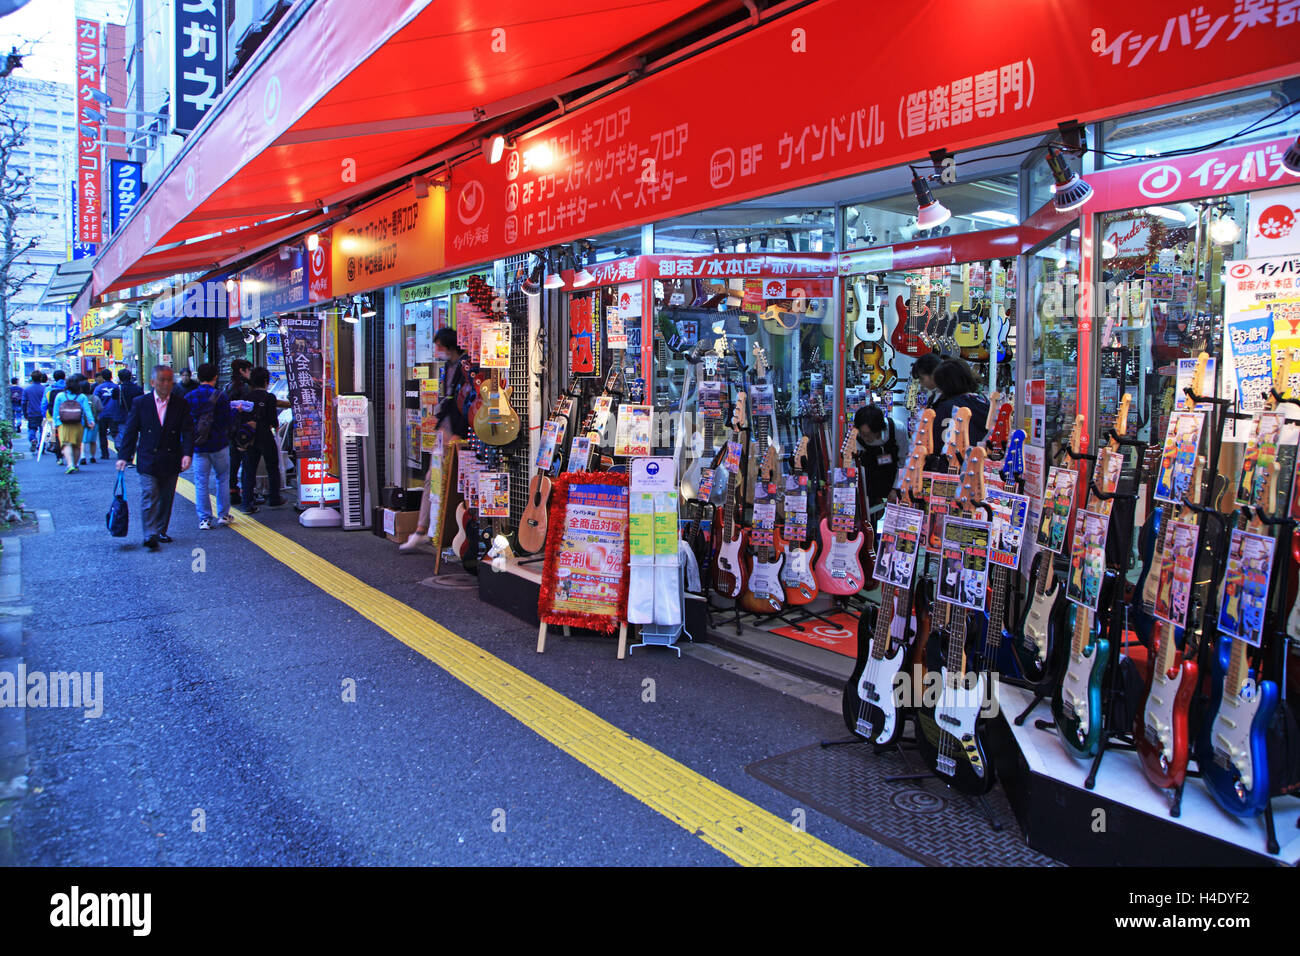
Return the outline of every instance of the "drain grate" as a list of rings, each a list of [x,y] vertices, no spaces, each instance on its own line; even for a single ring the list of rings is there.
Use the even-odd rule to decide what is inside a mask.
[[[913,752],[905,759],[895,750],[873,756],[870,747],[864,743],[824,748],[817,744],[748,765],[747,772],[783,793],[920,862],[935,866],[1052,866],[1055,861],[1027,847],[1005,794],[997,787],[984,799],[1003,830],[994,831],[977,803],[931,777],[892,782],[884,778],[920,771],[925,767]]]

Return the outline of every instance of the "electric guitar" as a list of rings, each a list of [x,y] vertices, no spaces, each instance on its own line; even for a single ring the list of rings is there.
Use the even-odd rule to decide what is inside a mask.
[[[762,537],[764,543],[752,549],[746,560],[745,581],[738,603],[743,610],[758,614],[778,613],[784,606],[784,589],[781,582],[780,575],[784,562],[783,546],[775,524],[775,487],[772,481],[778,459],[776,447],[769,446],[759,471],[759,488],[755,494],[755,508],[769,503],[773,505],[773,526],[769,532],[758,528],[756,523],[749,531],[751,546],[756,534]]]
[[[794,538],[791,533],[790,518],[792,513],[791,502],[798,498],[803,499],[805,522],[808,516],[808,478],[805,472],[808,456],[809,440],[805,435],[800,441],[792,457],[792,474],[787,476],[784,496],[785,532],[782,536],[784,551],[784,565],[780,575],[787,605],[800,606],[808,604],[819,595],[817,580],[813,570],[813,562],[817,553],[816,539]]]
[[[865,584],[865,575],[859,558],[866,536],[861,533],[851,534],[849,530],[856,524],[855,516],[846,512],[855,510],[856,482],[851,450],[857,432],[848,428],[840,450],[841,464],[832,483],[831,504],[838,503],[844,512],[834,519],[839,530],[831,531],[830,511],[820,522],[821,552],[815,563],[815,573],[819,588],[826,593],[839,596],[855,595]]]
[[[1238,817],[1251,817],[1263,812],[1270,799],[1270,780],[1267,742],[1269,728],[1280,701],[1279,684],[1262,678],[1259,668],[1250,666],[1247,642],[1225,635],[1219,639],[1211,660],[1211,701],[1204,718],[1197,754],[1197,760],[1203,780],[1216,803],[1227,812]],[[1279,464],[1275,459],[1266,482],[1265,497],[1270,515],[1276,515],[1276,486]],[[1265,528],[1256,512],[1247,528],[1259,534]],[[1274,581],[1272,587],[1284,587],[1284,582]]]
[[[607,448],[613,445],[615,436],[617,402],[622,396],[623,381],[622,376],[622,368],[616,364],[608,373],[602,394],[593,403],[589,426],[585,430],[591,441],[593,447]]]
[[[916,359],[932,351],[921,337],[916,314],[905,303],[903,297],[900,293],[895,299],[896,325],[890,337],[890,341],[896,352]]]
[[[724,464],[720,466],[726,473],[724,493],[723,519],[716,529],[718,540],[714,565],[713,587],[721,596],[735,599],[743,592],[745,574],[743,557],[748,541],[748,531],[736,523],[735,508],[739,490],[736,483],[737,476]],[[732,425],[736,437],[747,426],[746,397],[742,390],[737,396]],[[715,469],[715,482],[718,475]]]
[[[522,421],[509,402],[514,388],[502,382],[501,375],[497,371],[479,386],[480,405],[473,419],[474,431],[482,441],[490,445],[501,446],[511,443],[518,437]]]
[[[941,630],[936,630],[927,644],[926,663],[930,674],[939,673],[940,690],[932,705],[928,703],[930,695],[924,695],[917,711],[917,747],[929,768],[950,786],[968,795],[982,795],[990,790],[994,782],[994,768],[982,740],[983,712],[988,698],[988,673],[982,672],[968,673],[967,630],[968,609],[939,600],[946,608],[946,623]],[[963,465],[958,500],[968,507],[983,499],[983,449],[971,449]]]
[[[1011,403],[1003,401],[1003,395],[996,390],[989,394],[989,413],[986,422],[986,435],[980,444],[992,451],[1004,454],[1008,442],[1012,407]]]
[[[683,478],[680,489],[683,500],[690,500],[697,497],[703,475],[706,459],[713,456],[715,439],[714,435],[715,419],[705,417],[702,431],[697,431],[692,435],[691,445],[694,456],[694,460]],[[726,336],[718,336],[715,340],[714,352],[704,357],[706,382],[715,382],[718,365],[725,356]]]

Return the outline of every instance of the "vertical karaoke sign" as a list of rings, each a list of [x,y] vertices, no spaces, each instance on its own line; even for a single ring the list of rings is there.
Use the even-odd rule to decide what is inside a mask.
[[[220,96],[224,86],[226,70],[225,53],[225,17],[223,0],[174,0],[173,116],[173,132],[189,133],[198,125]]]
[[[100,91],[101,43],[101,23],[92,20],[76,19],[76,59],[78,119],[77,176],[78,193],[76,237],[84,244],[99,244],[102,240],[102,157],[100,145],[100,122],[93,118],[101,107],[94,94]]]

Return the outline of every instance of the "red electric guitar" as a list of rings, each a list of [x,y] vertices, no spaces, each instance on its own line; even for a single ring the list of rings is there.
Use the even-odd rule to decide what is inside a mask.
[[[784,589],[786,604],[794,606],[805,605],[813,601],[819,593],[813,566],[817,551],[816,539],[809,540],[804,536],[794,540],[791,530],[792,516],[797,513],[792,504],[797,501],[803,501],[803,519],[807,521],[809,499],[808,478],[805,472],[808,457],[809,439],[805,435],[800,441],[792,458],[792,474],[787,477],[783,499],[786,524],[786,530],[783,536],[784,562],[780,575]]]
[[[841,468],[837,470],[831,488],[830,501],[831,509],[820,522],[821,553],[815,564],[815,575],[820,589],[829,594],[843,596],[855,594],[864,586],[866,577],[859,557],[867,536],[861,533],[851,534],[848,530],[856,525],[856,514],[841,514],[836,521],[841,530],[831,531],[831,520],[836,504],[846,511],[856,511],[856,471],[853,466],[851,449],[856,437],[855,430],[848,429],[840,450]]]
[[[921,337],[917,317],[912,309],[908,308],[901,294],[896,296],[895,305],[897,316],[897,324],[890,337],[890,341],[896,352],[915,358],[928,354],[931,350]],[[913,301],[918,298],[913,294]]]

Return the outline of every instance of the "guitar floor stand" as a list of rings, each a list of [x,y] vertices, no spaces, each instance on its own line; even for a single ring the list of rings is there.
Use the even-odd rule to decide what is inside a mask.
[[[711,630],[715,627],[714,611],[721,615],[732,614],[730,623],[734,623],[737,636],[742,635],[742,626],[740,606],[736,602],[732,608],[721,607],[714,605],[712,595],[717,592],[711,591],[706,595],[705,608],[709,626]]]
[[[839,627],[836,623],[821,613],[810,609],[805,606],[794,608],[789,608],[769,617],[775,618],[800,631],[806,630],[801,623],[814,618],[833,627]],[[791,618],[792,614],[797,616]]]
[[[991,829],[995,832],[1003,831],[1003,826],[995,817],[984,796],[985,795],[966,795],[968,799],[976,803],[984,814]],[[936,774],[927,771],[923,772],[888,776],[884,778],[884,782],[891,783],[910,780],[939,780]],[[906,763],[906,760],[900,747],[899,752]]]

